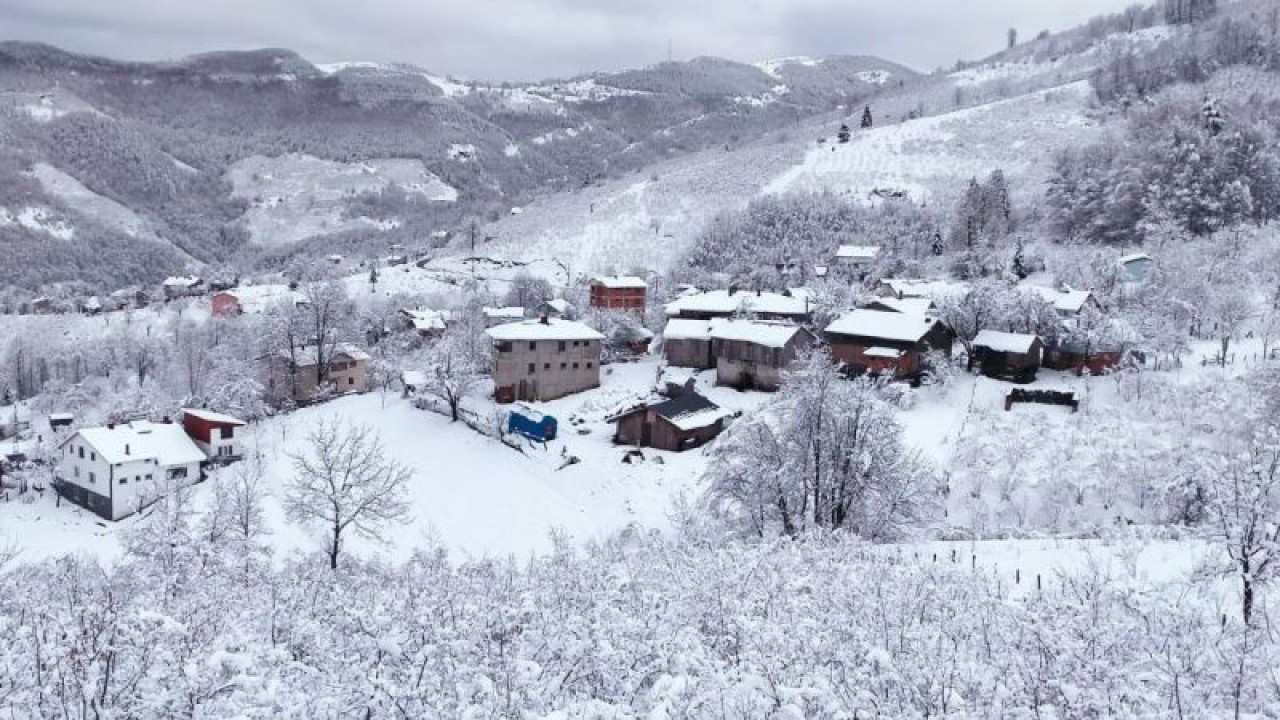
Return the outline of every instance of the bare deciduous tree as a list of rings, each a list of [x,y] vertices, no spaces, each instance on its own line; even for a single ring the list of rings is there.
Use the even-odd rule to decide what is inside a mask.
[[[290,518],[298,522],[321,522],[326,528],[326,549],[332,569],[336,569],[344,537],[350,531],[357,535],[379,540],[386,525],[406,521],[409,511],[406,493],[412,471],[398,462],[387,458],[381,443],[368,427],[346,425],[324,420],[309,434],[306,452],[290,455],[295,470],[284,502]]]

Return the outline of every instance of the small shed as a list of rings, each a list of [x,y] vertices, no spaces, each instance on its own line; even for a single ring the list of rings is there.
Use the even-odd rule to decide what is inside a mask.
[[[70,428],[74,421],[75,417],[73,413],[54,413],[49,415],[48,420],[50,429],[56,432],[65,428]]]
[[[606,419],[617,424],[614,440],[617,444],[633,445],[677,452],[699,447],[719,435],[724,427],[724,420],[732,414],[700,394],[690,391],[662,401],[643,403],[626,409]]]
[[[1031,382],[1035,380],[1036,373],[1040,366],[1044,349],[1044,342],[1036,335],[1010,333],[991,330],[981,330],[972,343],[972,353],[970,359],[970,368],[975,364],[980,366],[982,374],[992,377],[1006,378],[1019,382]]]
[[[403,396],[407,397],[420,391],[427,385],[427,377],[424,372],[416,370],[406,370],[401,373],[401,381],[403,392]]]
[[[558,430],[558,421],[554,417],[536,410],[526,405],[520,404],[513,408],[508,414],[507,429],[508,433],[521,435],[536,441],[542,442],[555,440]]]

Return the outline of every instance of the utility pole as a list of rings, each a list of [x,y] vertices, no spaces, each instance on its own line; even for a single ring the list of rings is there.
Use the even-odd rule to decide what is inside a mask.
[[[471,271],[473,283],[474,284],[476,277],[476,262],[475,249],[477,226],[475,221],[473,220],[470,225],[469,231],[470,239],[470,253]]]

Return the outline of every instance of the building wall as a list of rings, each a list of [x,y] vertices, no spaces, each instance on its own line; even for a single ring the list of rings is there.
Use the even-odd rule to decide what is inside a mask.
[[[735,360],[720,356],[717,360],[717,384],[736,387],[743,384],[749,375],[753,387],[760,390],[775,391],[781,386],[781,372],[778,367],[768,364],[762,364],[744,360]]]
[[[494,375],[496,395],[500,401],[519,400],[550,400],[600,386],[601,341],[597,340],[540,340],[536,341],[513,341],[506,345],[506,350],[495,346]]]
[[[715,366],[715,361],[711,353],[711,340],[676,339],[664,341],[664,353],[668,364],[672,366],[701,369],[708,369]]]
[[[243,426],[227,425],[213,422],[184,413],[183,420],[184,430],[211,460],[239,458],[243,455],[240,445],[240,436]],[[223,429],[229,430],[230,438],[223,438]]]
[[[211,300],[211,313],[216,316],[226,316],[240,314],[242,311],[239,301],[232,293],[222,292],[214,295]]]
[[[611,288],[598,284],[591,284],[590,289],[590,301],[591,307],[603,309],[644,310],[646,302],[646,288]]]
[[[894,343],[877,339],[855,338],[843,336],[830,336],[828,341],[832,356],[836,360],[860,372],[885,373],[891,366],[895,377],[910,377],[920,372],[920,353],[912,343]],[[865,351],[872,347],[885,347],[903,351],[903,355],[895,361],[885,358],[866,357]]]
[[[724,429],[722,420],[706,427],[688,431],[682,431],[670,422],[650,410],[635,412],[618,420],[615,436],[615,443],[641,446],[645,425],[649,427],[649,440],[644,446],[667,451],[678,452],[691,447],[697,447],[715,438]]]

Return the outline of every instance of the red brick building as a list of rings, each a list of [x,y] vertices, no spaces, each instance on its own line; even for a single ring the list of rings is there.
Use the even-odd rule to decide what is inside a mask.
[[[215,316],[229,316],[238,315],[243,312],[239,298],[234,294],[228,291],[223,291],[212,296],[211,301],[211,313]]]
[[[606,276],[593,279],[590,285],[590,307],[601,309],[644,311],[646,304],[647,283],[642,278],[626,276]]]

